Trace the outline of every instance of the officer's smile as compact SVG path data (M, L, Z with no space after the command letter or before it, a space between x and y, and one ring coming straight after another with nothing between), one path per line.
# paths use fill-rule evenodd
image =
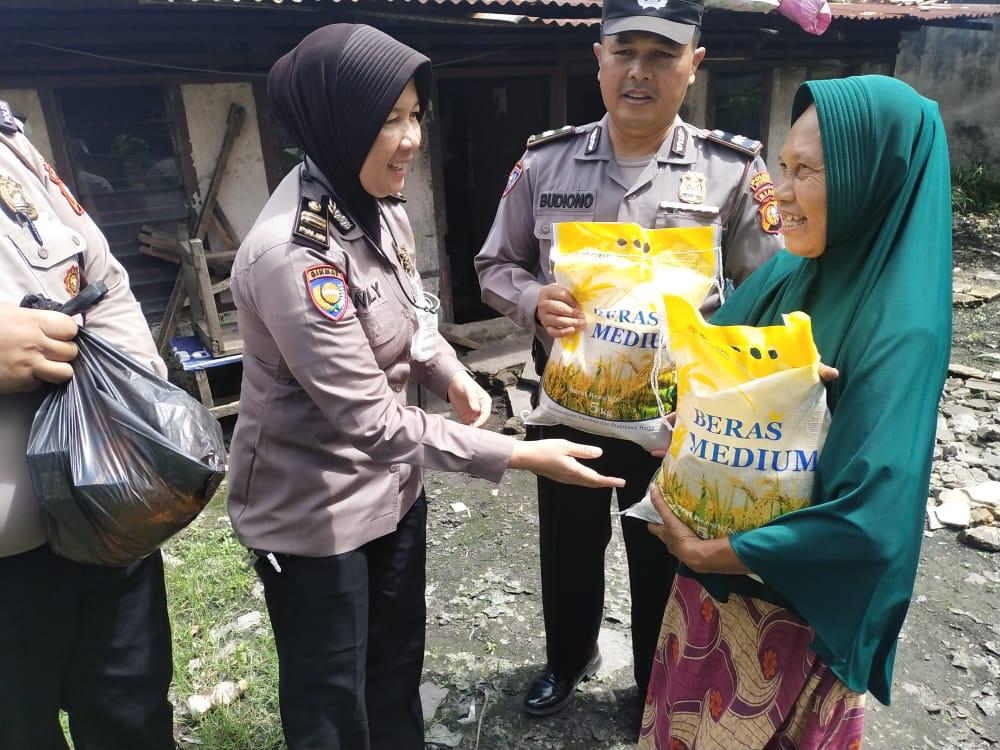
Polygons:
M654 101L653 93L642 89L630 88L624 91L621 98L632 104L642 104Z

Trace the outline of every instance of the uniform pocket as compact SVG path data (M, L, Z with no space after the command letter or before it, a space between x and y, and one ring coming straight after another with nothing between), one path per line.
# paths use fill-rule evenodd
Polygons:
M21 227L12 232L8 233L8 237L18 249L26 263L38 270L48 270L75 258L86 250L86 241L82 235L56 221L42 219L34 223L43 242L40 246L29 230L25 227Z
M399 325L394 312L389 305L382 305L373 310L358 311L357 316L371 347L375 347L385 343L394 337L399 329Z
M580 211L571 213L544 213L536 215L533 233L539 246L539 255L541 266L547 277L551 281L550 252L555 232L555 225L559 223L582 222L592 222L594 218L594 211Z

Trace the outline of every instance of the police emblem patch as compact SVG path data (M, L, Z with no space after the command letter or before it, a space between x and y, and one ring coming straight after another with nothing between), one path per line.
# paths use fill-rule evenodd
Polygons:
M682 174L678 192L678 197L681 202L692 204L699 204L704 202L707 196L707 183L705 175L699 172L690 171Z
M781 228L782 224L780 213L776 201L772 199L763 203L759 209L761 220L761 225L764 231L773 234L777 234Z
M76 297L80 290L80 270L78 264L73 264L67 271L64 277L64 288L71 297Z
M756 194L763 188L768 187L773 187L773 183L768 172L766 171L761 171L753 175L750 180L750 187L752 192Z
M523 172L523 168L522 164L519 160L514 166L508 177L506 185L501 197L505 197L513 188L519 180Z
M348 299L346 283L343 274L333 266L324 264L309 267L303 272L308 296L316 308L324 315L334 321L340 320L346 312Z

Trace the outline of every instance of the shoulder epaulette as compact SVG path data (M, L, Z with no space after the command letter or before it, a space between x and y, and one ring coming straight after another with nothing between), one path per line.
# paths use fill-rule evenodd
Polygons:
M527 139L526 148L531 149L545 143L559 139L576 133L577 129L571 125L567 125L557 129L547 130L537 134L532 135Z
M763 144L759 141L744 137L745 136L730 133L717 129L713 130L704 130L700 132L701 137L728 147L747 155L755 157L759 155L763 149Z
M11 107L6 101L0 99L0 130L10 133L23 132L22 126L15 116Z
M329 250L328 223L322 203L306 196L301 196L300 210L298 211L292 235L311 246L324 250Z

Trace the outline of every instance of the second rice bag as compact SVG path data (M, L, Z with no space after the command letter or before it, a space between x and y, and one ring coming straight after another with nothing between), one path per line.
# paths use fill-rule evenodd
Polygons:
M783 325L756 327L737 325L717 327L705 322L700 313L685 300L672 297L666 301L670 348L677 368L678 390L676 421L670 446L655 480L669 508L699 536L717 538L763 525L776 517L809 505L815 472L830 420L825 388L819 377L820 358L812 337L811 320L804 312L783 315ZM648 498L625 513L659 523L660 519Z

